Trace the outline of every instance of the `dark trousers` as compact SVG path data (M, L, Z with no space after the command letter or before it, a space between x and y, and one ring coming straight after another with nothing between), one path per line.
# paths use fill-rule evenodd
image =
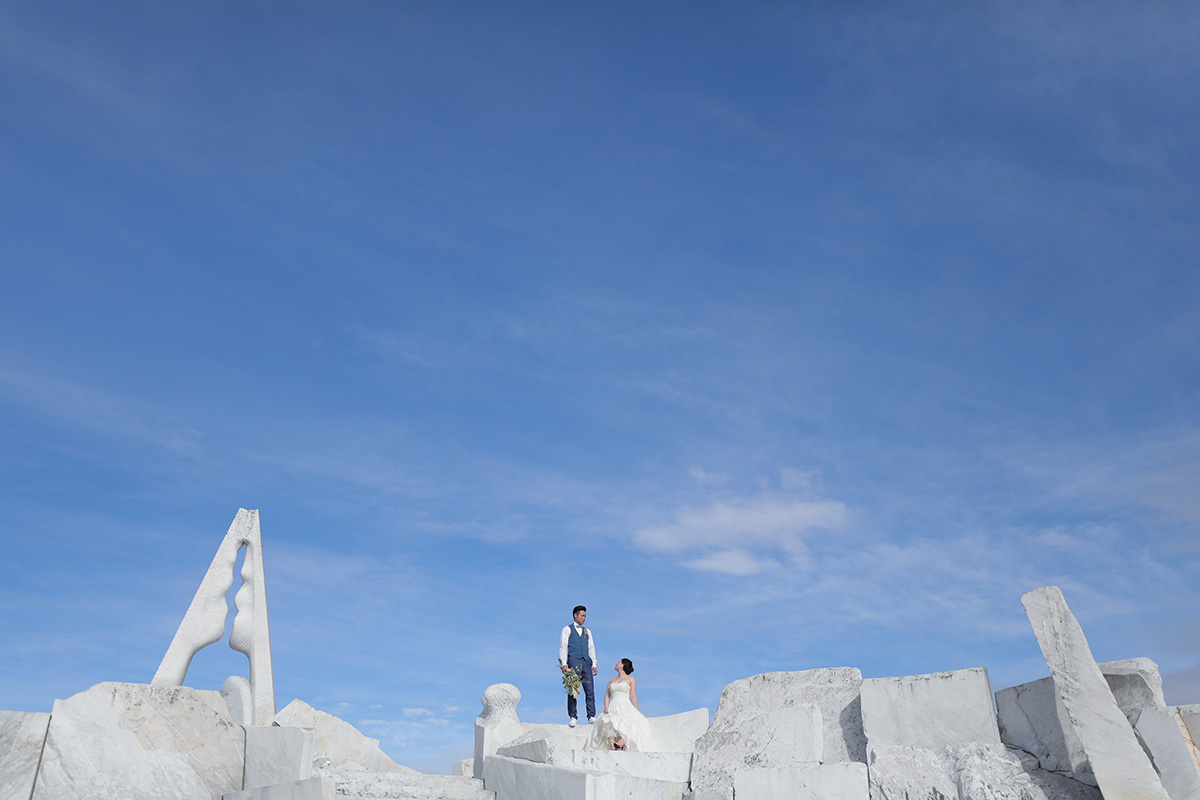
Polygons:
M568 669L573 669L580 673L582 688L585 695L587 716L589 720L596 716L595 695L593 679L593 664L590 658L577 658L569 655L567 662ZM567 694L567 709L569 717L577 719L577 698Z

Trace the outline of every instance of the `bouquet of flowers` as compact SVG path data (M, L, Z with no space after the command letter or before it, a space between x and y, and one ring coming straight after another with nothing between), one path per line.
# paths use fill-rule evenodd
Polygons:
M582 689L581 674L578 668L572 668L563 673L562 682L563 686L571 697L578 697Z

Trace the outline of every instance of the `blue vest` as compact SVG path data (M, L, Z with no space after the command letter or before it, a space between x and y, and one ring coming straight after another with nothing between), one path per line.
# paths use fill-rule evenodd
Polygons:
M574 625L571 625L567 651L569 658L585 659L590 659L588 639L590 637L586 634L582 636L577 632Z

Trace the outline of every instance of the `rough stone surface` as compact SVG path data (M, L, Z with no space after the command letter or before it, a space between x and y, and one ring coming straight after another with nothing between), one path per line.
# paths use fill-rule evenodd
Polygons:
M946 770L957 786L960 800L1103 800L1096 788L1064 776L1034 768L1030 769L1018 755L1003 747L978 743L968 743L942 749L940 758Z
M243 788L247 790L276 784L291 783L306 780L312 776L314 744L314 730L305 728L285 727L244 726L246 735L244 780Z
M516 686L506 683L490 685L481 697L482 709L481 714L476 718L474 726L474 778L483 778L483 769L486 758L497 753L498 749L525 733L525 727L521 724L516 710L521 698L521 693Z
M1134 723L1136 732L1148 754L1171 800L1200 800L1200 755L1177 707L1155 708L1142 708L1135 714Z
M584 749L591 730L588 726L582 726L572 729L565 725L548 723L528 726L522 734L506 744L497 748L498 755L547 764L554 763L559 752ZM476 762L476 770L480 765Z
M1119 708L1092 654L1082 631L1057 587L1044 587L1025 594L1022 601L1053 678L1057 694L1090 762L1091 769L1105 800L1167 800L1167 794L1127 720Z
M318 777L291 782L277 784L222 795L222 800L336 800L336 790L332 781Z
M382 773L365 770L339 769L326 765L316 771L316 777L324 778L335 784L336 796L361 800L494 800L493 794L484 789L482 780L467 776L423 774L415 771Z
M32 792L50 720L50 714L9 711L0 711L0 798L19 800L28 800Z
M455 762L452 766L450 774L458 776L473 776L474 769L472 757Z
M1200 704L1185 705L1177 706L1181 719L1194 744L1200 749Z
M1142 657L1108 662L1099 664L1100 670L1114 696L1115 702L1128 719L1133 717L1135 712L1143 708L1166 708L1166 703L1164 697L1160 672L1157 664L1150 659Z
M864 730L870 748L900 745L936 751L965 741L1001 745L986 668L975 668L948 672L913 676L869 679L863 681L861 689L861 710Z
M869 766L869 788L871 800L955 800L958 796L958 789L955 781L938 755L930 750L901 746L871 747Z
M746 768L784 768L802 766L809 762L792 754L783 759L776 758L778 751L770 749L770 742L778 737L791 742L804 741L814 720L813 705L820 711L820 757L827 763L867 761L859 694L862 681L861 672L855 668L830 668L795 672L768 673L732 682L723 690L712 727L696 743L691 782L693 796L698 800L732 798L734 772ZM816 750L815 746L801 752L808 757ZM760 757L763 752L773 753L773 759Z
M102 683L67 699L55 701L33 800L113 800L157 800L211 798L242 789L244 730L223 713L225 704L218 692L164 685Z
M297 698L275 716L274 721L282 727L312 728L314 753L320 751L335 767L364 768L381 772L415 772L408 768L398 765L380 750L378 740L364 735L350 724L333 715L317 710Z
M791 800L867 800L869 793L868 769L866 764L854 762L843 762L782 769L772 768L755 768L738 770L734 775L734 796L739 800L777 800L784 798Z

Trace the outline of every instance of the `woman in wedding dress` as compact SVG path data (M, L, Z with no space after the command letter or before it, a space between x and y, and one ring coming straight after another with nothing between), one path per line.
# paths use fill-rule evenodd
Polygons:
M623 658L615 666L617 675L609 681L604 700L604 712L595 718L592 734L587 745L587 749L602 749L636 751L644 752L652 750L650 725L646 717L639 711L636 689L636 680L631 677L633 666L629 659Z

